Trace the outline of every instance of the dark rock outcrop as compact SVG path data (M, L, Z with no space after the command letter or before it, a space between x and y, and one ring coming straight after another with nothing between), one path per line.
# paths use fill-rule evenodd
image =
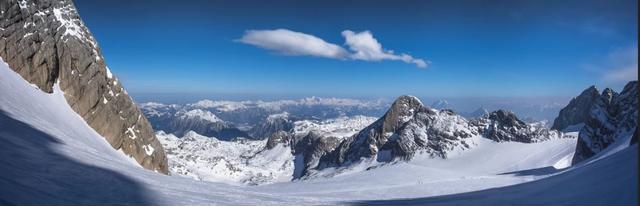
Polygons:
M283 131L279 131L277 132L272 134L268 139L266 145L266 149L273 149L277 144L281 144L290 145L292 144L293 134Z
M535 127L520 120L513 112L504 110L499 110L490 113L478 119L472 120L471 124L477 127L480 133L486 138L499 142L510 141L528 143L536 142L555 137L559 138L563 136L562 133L555 130L549 130L543 127Z
M283 114L270 115L262 122L252 128L249 132L250 136L256 139L264 139L269 137L277 132L282 131L291 132L294 127L294 121L290 118L288 113L281 113Z
M316 167L320 161L320 158L332 151L337 147L340 142L338 138L327 136L323 136L318 133L312 131L304 135L297 136L285 131L277 131L268 138L265 149L272 149L279 144L283 144L291 148L291 153L300 159L296 160L302 162L302 165L295 165L298 166L302 166L302 168L296 168L296 171L300 171L293 178L300 178L308 174L309 170Z
M637 128L638 120L638 84L636 80L628 83L620 94L619 94L608 88L603 91L589 110L589 115L584 123L585 125L580 131L577 145L572 164L578 163L602 151L615 142L623 139L631 141Z
M590 114L592 108L596 101L600 96L599 92L595 86L592 86L582 92L579 96L573 98L566 107L562 109L559 113L558 117L555 119L551 129L559 130L561 131L567 129L568 126L583 124L588 118Z
M0 4L0 55L8 65L26 80L48 93L54 92L54 85L58 85L72 109L77 113L94 129L100 134L116 149L121 149L144 167L151 170L167 173L167 159L161 145L155 137L152 127L128 95L116 77L112 75L106 65L96 41L80 18L71 0L31 0L27 1L3 0Z

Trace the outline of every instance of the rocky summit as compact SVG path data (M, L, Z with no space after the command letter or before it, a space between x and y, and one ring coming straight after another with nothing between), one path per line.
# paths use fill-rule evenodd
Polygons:
M374 159L380 162L411 159L417 153L423 153L433 157L447 158L448 154L453 151L465 150L474 146L477 138L486 138L497 142L510 141L528 143L563 137L562 133L552 130L527 124L517 118L512 112L500 110L487 114L480 118L470 121L448 109L438 110L424 106L418 98L411 96L400 96L392 105L385 115L353 136L346 138L338 144L337 148L327 153L320 158L317 169L343 166L366 159Z
M574 130L579 130L580 128L590 115L591 109L600 95L599 91L595 86L591 86L576 97L573 98L566 107L561 110L557 118L555 119L551 128L557 130L563 130L567 129Z
M481 118L472 120L471 124L478 128L479 132L486 138L499 142L510 141L516 142L531 143L549 139L550 138L559 138L563 136L561 132L554 130L549 130L543 127L538 127L528 124L517 118L517 117L513 112L504 110L498 110L485 115Z
M51 93L58 87L62 91L69 105L78 114L97 132L106 138L113 148L120 149L126 154L132 157L145 168L164 173L168 172L165 152L154 134L152 127L119 82L116 76L109 71L97 42L84 24L71 0L40 0L34 1L2 0L0 4L0 56L17 73L44 92Z
M632 138L637 130L638 118L638 85L637 81L630 81L624 88L621 93L617 93L611 89L607 88L598 96L593 104L589 109L588 115L584 122L584 126L580 131L576 150L571 164L576 164L602 151L612 144L622 139L628 139L629 143L632 142Z

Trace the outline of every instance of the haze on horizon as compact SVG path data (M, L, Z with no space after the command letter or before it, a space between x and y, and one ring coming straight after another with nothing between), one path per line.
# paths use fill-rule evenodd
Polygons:
M100 44L107 63L133 95L177 94L242 99L275 97L296 98L308 96L343 97L394 97L404 94L435 98L532 97L560 97L567 100L592 84L601 88L610 87L618 91L629 81L637 79L637 1L627 0L601 1L538 1L534 2L504 1L475 2L471 1L407 1L401 2L337 1L315 2L280 1L271 2L253 1L215 1L193 0L179 3L138 1L95 1L77 0L76 5L85 22Z

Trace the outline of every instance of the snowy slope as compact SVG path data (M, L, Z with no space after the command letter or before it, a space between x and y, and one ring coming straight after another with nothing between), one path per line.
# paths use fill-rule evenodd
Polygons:
M560 174L539 180L516 185L459 194L422 198L367 201L359 201L349 202L353 205L485 205L489 206L500 205L638 205L638 199L638 168L637 160L638 148L637 144L621 151L615 155L609 156L605 159Z
M261 140L221 141L213 137L209 137L203 136L191 131L181 138L160 131L156 135L167 152L169 159L169 166L170 174L184 176L199 180L217 182L223 182L232 184L241 183L253 185L278 181L291 181L294 168L293 163L294 159L290 148L280 144L275 148L268 150L263 150L267 140Z
M284 182L258 186L243 186L199 181L177 176L167 176L145 170L132 163L128 157L112 149L106 141L96 133L68 106L60 90L56 89L52 95L37 90L0 62L0 189L0 205L219 205L283 205L371 204L432 203L455 205L466 204L501 205L508 204L581 204L609 202L613 205L633 205L637 198L637 146L614 151L596 161L584 163L558 172L553 166L562 166L573 152L576 140L572 138L554 139L538 143L529 144L512 142L498 143L487 140L477 141L478 146L459 154L449 156L448 160L416 157L413 161L387 165L371 170L353 168L353 172L330 178L320 178L304 181ZM271 160L275 154L268 154L261 161ZM415 198L408 200L396 200L399 198Z

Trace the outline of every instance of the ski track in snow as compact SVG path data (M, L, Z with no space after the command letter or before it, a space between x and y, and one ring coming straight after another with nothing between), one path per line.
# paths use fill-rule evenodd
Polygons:
M616 146L593 160L568 169L554 168L564 166L574 151L576 138L556 139L533 144L513 143L497 143L484 139L478 139L476 147L458 154L451 155L449 159L435 159L419 156L411 161L379 166L372 170L365 170L369 165L365 163L352 167L332 178L317 178L303 181L283 182L258 186L240 186L223 183L206 182L178 176L168 176L143 169L122 153L115 150L98 134L87 125L68 105L61 90L56 85L53 94L46 94L24 80L0 60L0 152L1 157L0 184L5 186L0 187L0 204L37 205L64 205L69 204L92 205L132 204L139 205L239 205L326 204L368 205L373 204L424 204L457 205L463 204L486 205L521 204L544 205L554 203L571 205L609 203L614 204L637 204L637 146L629 147Z

